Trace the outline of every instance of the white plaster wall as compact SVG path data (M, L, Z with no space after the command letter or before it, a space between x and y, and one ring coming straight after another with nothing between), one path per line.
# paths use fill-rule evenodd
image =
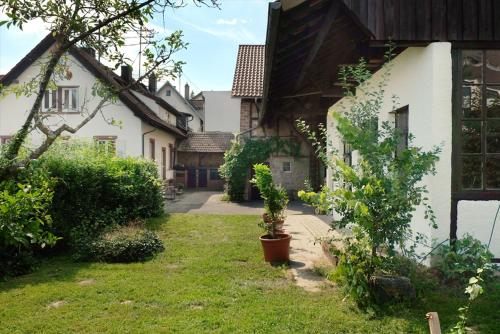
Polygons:
M98 114L75 134L63 133L63 136L70 135L74 138L92 138L96 136L116 136L117 155L140 157L142 153L142 136L144 125L141 119L135 116L131 110L119 100L115 103L104 107L102 114ZM17 98L12 94L0 99L0 136L12 135L19 130L27 116L29 109L35 101L35 96L28 97L22 96ZM92 110L99 102L99 97L92 97L91 90L96 78L87 70L72 56L67 56L71 66L72 75L71 79L58 81L56 85L65 86L79 86L79 100L81 105L83 101L87 100L88 110ZM62 114L50 116L49 122L54 126L66 122L73 126L77 124L84 118L79 114ZM161 130L157 129L153 135L161 137L158 145L160 151L156 157L161 157L161 146L164 142L175 144L175 137ZM39 66L33 64L20 75L18 79L21 83L29 80L39 73ZM29 136L29 145L33 146L41 142L44 137L41 133L34 131ZM121 122L120 126L108 124L111 119ZM155 102L156 107L155 112L158 106ZM159 164L162 162L157 159Z
M151 160L151 151L150 140L152 137L155 141L155 161L158 167L158 174L161 179L162 175L162 147L166 148L166 159L167 179L173 179L173 170L169 169L170 163L170 153L169 155L170 146L175 147L176 138L171 134L165 132L155 128L148 124L142 121L141 130L142 128L142 133L146 133L144 136L144 157Z
M240 129L240 114L241 98L233 98L231 95L231 91L203 91L203 95L205 99L204 109L205 119L205 127L206 131L222 131L234 133L238 133Z
M158 103L149 97L146 96L138 92L132 91L133 94L138 98L152 110L164 121L176 127L176 123L177 117L173 114L169 112L165 109L161 107Z
M395 95L399 98L397 107L409 105L409 130L416 138L413 144L429 151L435 145L441 145L442 149L439 161L436 166L437 172L436 176L428 176L422 181L428 186L430 202L435 213L439 229L434 231L424 219L422 208L418 208L414 215L412 226L414 230L425 234L431 240L443 241L449 237L451 194L451 150L452 98L452 76L451 43L433 43L426 47L416 47L408 48L394 59L386 91L384 104L379 118L381 122L387 120L394 121L394 116L388 112L394 109L391 96ZM328 121L329 132L335 146L341 150L341 141L335 136L336 130L330 115ZM345 98L332 107L330 111L347 109L352 102ZM381 70L369 80L374 88L381 79ZM462 226L462 230L467 230L469 226ZM481 210L478 206L475 210Z
M192 120L188 122L188 126L195 132L199 132L202 131L202 122L203 116L200 112L195 110L177 90L171 85L167 83L160 88L156 94L159 97L163 99L175 108L180 112L189 114L193 116ZM171 91L171 95L167 97L166 92L169 88Z

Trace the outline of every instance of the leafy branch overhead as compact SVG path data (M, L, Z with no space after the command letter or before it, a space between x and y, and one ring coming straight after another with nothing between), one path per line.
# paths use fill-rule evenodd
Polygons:
M58 126L51 126L41 111L41 106L45 92L54 87L58 81L71 78L73 74L71 69L73 65L67 54L74 48L82 48L93 49L113 70L123 65L131 65L133 61L127 57L123 49L128 38L139 35L148 25L155 15L161 15L165 19L168 9L183 7L189 3L219 8L218 0L193 0L189 2L182 0L148 0L144 1L108 0L43 1L33 0L22 0L18 1L0 0L0 11L7 17L0 24L9 28L16 27L22 30L26 23L40 19L55 40L47 55L38 60L38 73L26 82L0 87L0 97L13 93L17 96L34 96L34 101L23 124L0 159L0 179L8 177L43 154L63 132L75 133L103 110L105 106L114 101L120 92L138 86L144 78L154 74L157 78L168 77L175 78L180 72L184 62L174 59L174 54L188 46L183 40L182 31L176 31L161 39L158 34L154 34L142 52L143 63L138 65L144 69L141 76L129 83L118 86L104 86L98 82L92 89L92 98L101 98L96 106L90 107L88 101L84 101L81 112L84 117L78 125L63 124ZM31 150L30 154L21 157L20 151L27 139L29 133L36 128L45 135L45 139L41 145ZM112 76L111 69L107 75Z

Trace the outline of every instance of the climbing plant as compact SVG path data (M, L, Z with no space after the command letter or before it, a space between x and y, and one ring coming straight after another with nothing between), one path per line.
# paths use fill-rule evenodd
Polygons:
M238 141L234 141L230 149L225 153L224 160L224 164L220 167L219 172L221 176L225 181L226 185L226 192L229 200L238 202L244 200L245 187L251 166L257 163L263 163L273 154L281 154L295 157L300 155L300 142L292 138L282 139L278 137L268 137L266 138L246 138Z

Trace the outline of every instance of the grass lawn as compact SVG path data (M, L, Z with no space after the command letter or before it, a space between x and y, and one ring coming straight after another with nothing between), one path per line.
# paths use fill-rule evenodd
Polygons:
M342 302L342 296L335 288L330 287L316 293L305 292L288 279L284 269L271 267L263 262L258 236L260 231L256 225L258 218L254 216L216 216L175 214L169 217L150 221L165 242L166 251L153 260L145 263L131 264L74 263L66 257L53 258L42 263L39 270L31 274L0 283L0 333L176 333L220 332L225 333L428 333L425 311L438 311L444 329L456 320L456 310L464 301L452 296L449 292L432 293L421 305L408 308L400 306L383 317L373 318L356 310L349 302ZM473 309L472 320L474 327L482 333L500 333L500 284L495 289L485 294ZM48 306L58 301L58 307Z

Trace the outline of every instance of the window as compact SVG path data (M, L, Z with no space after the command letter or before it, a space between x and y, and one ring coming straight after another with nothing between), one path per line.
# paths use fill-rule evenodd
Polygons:
M94 136L94 139L97 145L98 149L105 153L115 155L116 153L116 136Z
M457 191L479 191L500 190L500 50L462 50L459 59L459 65L456 85L461 86L456 88L457 95L454 119L455 128L454 133L454 153L456 166L458 173L456 180L458 187Z
M167 156L166 151L166 147L162 147L162 166L161 164L162 170L162 179L165 180L166 178L166 162Z
M221 179L217 168L210 168L209 172L210 180L219 180Z
M44 99L42 104L44 112L79 112L79 91L78 87L58 87L57 90L49 90L45 92Z
M175 152L174 148L172 144L169 144L169 169L173 169L174 168L175 156Z
M409 112L409 107L405 106L396 110L394 113L395 115L395 128L399 130L401 135L401 140L397 147L396 152L397 157L400 153L408 148L409 130L409 118L408 120Z
M282 170L283 172L287 172L290 173L291 171L291 162L287 161L282 163Z
M343 159L344 163L348 166L352 166L352 152L351 145L346 143L347 142L343 142Z
M150 143L149 147L150 145L150 156L151 160L155 161L155 140L154 138L150 138L149 143Z
M166 91L166 96L171 96L171 91L172 90L168 89Z
M0 136L0 144L3 145L8 143L12 138L12 136Z

